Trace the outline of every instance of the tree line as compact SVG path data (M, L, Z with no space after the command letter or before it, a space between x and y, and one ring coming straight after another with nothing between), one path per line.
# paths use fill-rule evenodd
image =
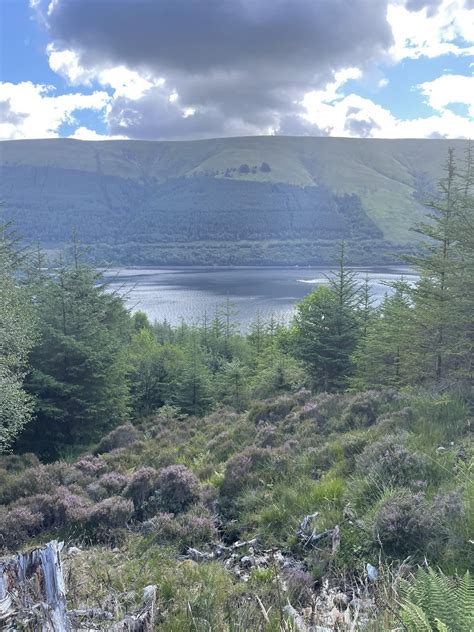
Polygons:
M1 228L0 239L0 448L35 452L47 458L61 457L97 441L103 434L126 419L147 416L167 406L189 415L202 416L220 404L245 411L252 401L306 386L318 391L359 390L388 387L400 388L416 386L449 390L468 397L472 386L472 367L474 295L474 209L472 156L469 149L460 161L449 151L444 177L431 203L427 221L415 228L422 241L420 251L406 260L419 271L420 279L414 286L400 280L379 307L374 307L368 282L360 284L345 263L345 253L342 245L338 269L325 286L317 288L297 306L293 322L288 326L257 318L247 334L238 333L230 300L195 324L150 323L144 313L129 314L122 297L109 290L98 272L86 262L76 243L69 258L60 260L54 268L48 267L40 254L21 253L8 225Z

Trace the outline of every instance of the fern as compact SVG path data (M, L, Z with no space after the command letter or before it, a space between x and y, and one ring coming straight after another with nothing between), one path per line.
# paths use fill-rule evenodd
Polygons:
M452 578L430 568L426 570L419 568L414 580L410 582L404 581L401 586L401 596L400 613L402 621L410 632L472 632L474 628L474 583L468 571L462 578Z

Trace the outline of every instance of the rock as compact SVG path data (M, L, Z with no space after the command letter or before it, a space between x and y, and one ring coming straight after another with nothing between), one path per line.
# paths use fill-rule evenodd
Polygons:
M240 565L244 568L250 568L255 565L255 559L253 555L247 555L243 557L242 557L240 561Z
M366 567L369 580L369 581L374 582L377 580L378 576L378 571L374 566L369 563L367 563Z
M156 601L157 589L157 585L148 585L144 588L143 593L143 603L144 605L148 605L155 602Z
M71 557L75 557L81 554L82 554L83 551L78 547L74 546L70 547L69 547L67 551L67 555Z

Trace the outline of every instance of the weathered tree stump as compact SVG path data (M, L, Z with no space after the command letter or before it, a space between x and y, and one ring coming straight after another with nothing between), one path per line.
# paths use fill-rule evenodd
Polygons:
M9 558L0 559L0 629L13 631L17 630L51 632L70 632L70 626L67 615L65 590L60 557L61 544L56 541L52 541L42 548L38 548L25 553L21 553Z

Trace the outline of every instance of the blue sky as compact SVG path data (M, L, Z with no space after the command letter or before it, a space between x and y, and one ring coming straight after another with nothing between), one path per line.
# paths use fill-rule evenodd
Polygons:
M98 140L108 138L174 139L261 134L289 134L376 137L474 137L474 2L470 0L349 0L331 4L331 0L204 0L82 0L0 0L0 135L1 139L64 137Z

